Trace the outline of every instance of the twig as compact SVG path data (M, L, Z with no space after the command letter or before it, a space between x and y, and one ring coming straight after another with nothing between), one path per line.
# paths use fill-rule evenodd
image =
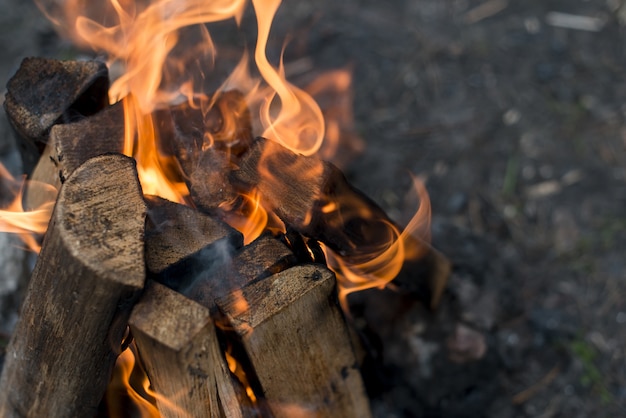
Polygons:
M543 388L548 385L556 378L560 371L560 366L556 365L539 381L533 385L527 388L515 395L512 399L512 403L515 405L519 405L524 403L534 396L538 392Z
M490 0L476 7L469 10L465 15L464 19L467 24L473 24L492 16L502 11L508 7L508 0Z

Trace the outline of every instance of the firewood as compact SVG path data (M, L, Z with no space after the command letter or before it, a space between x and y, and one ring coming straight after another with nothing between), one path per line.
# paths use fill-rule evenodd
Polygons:
M310 264L296 266L261 280L250 283L243 287L239 293L225 296L216 301L218 308L238 337L248 357L261 391L260 395L276 417L292 417L304 412L317 417L371 417L369 405L347 327L336 299L334 274L323 266ZM246 302L247 309L241 309L242 300Z
M389 226L394 225L397 230L401 230L376 203L349 183L341 171L332 164L315 157L295 154L274 141L259 138L241 159L238 170L232 173L232 181L240 191L244 192L253 187L258 189L263 205L274 212L287 224L306 236L319 240L349 263L358 264L371 260L382 252L393 237ZM412 245L419 247L419 252L426 254L424 261L417 260L405 264L404 270L394 282L401 289L419 294L431 305L436 305L446 282L450 263L441 255L425 243L415 240ZM415 269L419 270L424 276L417 276Z
M154 116L163 151L176 157L185 176L192 200L199 209L211 213L216 211L221 207L232 203L238 195L231 185L228 174L236 165L239 157L252 143L252 132L250 115L246 105L244 96L238 91L232 90L218 93L213 99L205 98L198 99L191 105L187 102L165 109L158 110Z
M26 189L24 199L24 205L27 210L36 208L41 204L50 199L50 188L41 187L40 183L50 184L58 190L65 179L69 177L76 168L89 159L107 153L122 153L124 145L124 117L123 104L119 102L88 118L72 123L56 125L51 128L47 144L30 178L33 182Z
M163 417L223 417L231 418L252 416L253 407L242 386L230 373L225 359L221 351L209 309L158 283L152 283L133 309L129 322L141 358L144 364L152 386L158 395L156 399L159 410Z
M17 72L9 81L4 105L11 124L24 141L22 148L32 153L24 155L26 168L30 171L37 161L37 150L40 154L47 140L49 130L54 124L70 122L96 113L108 104L108 71L104 63L96 61L64 61L42 58L25 58Z
M232 258L237 250L243 246L243 235L220 220L206 215L190 207L176 203L154 196L150 196L145 198L149 208L147 217L145 245L146 253L146 266L150 277L174 289L186 288L199 274L210 269L215 264L222 264Z
M130 311L143 286L145 278L143 239L146 209L133 160L120 155L106 155L89 160L74 172L62 187L29 286L20 317L7 349L6 360L0 381L0 417L66 417L93 416L104 393L116 358L119 352Z
M214 310L214 300L241 288L245 284L261 279L286 269L296 264L298 260L289 248L271 235L268 232L237 252L231 259L224 259L222 263L215 264L197 276L195 281L187 288L182 291L186 296Z

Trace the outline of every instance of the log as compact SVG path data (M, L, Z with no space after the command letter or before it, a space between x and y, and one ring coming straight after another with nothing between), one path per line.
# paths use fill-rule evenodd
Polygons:
M62 61L44 58L25 58L17 72L8 82L4 106L12 126L22 139L19 147L24 153L24 165L28 173L33 168L47 141L49 129L55 124L73 121L96 113L108 104L108 71L104 63L97 61Z
M152 386L158 395L156 399L158 408L162 417L219 417L235 418L252 416L254 409L242 386L230 373L225 359L220 348L215 328L209 309L158 283L152 283L132 311L129 324L139 352Z
M92 116L73 123L62 124L53 126L50 130L48 142L35 168L30 177L31 181L25 191L24 200L24 207L28 210L33 210L52 198L51 187L42 187L41 183L51 185L58 190L65 179L69 177L73 171L90 158L109 153L122 153L124 145L124 114L123 103L119 102Z
M146 200L149 209L147 218L145 243L146 257L146 265L149 277L174 289L182 289L188 287L200 274L211 269L216 264L222 265L231 259L239 248L243 246L243 235L220 220L206 215L190 207L173 202L154 196L147 196Z
M295 265L298 261L292 251L284 244L267 232L240 250L230 259L225 259L223 263L215 264L198 276L194 282L186 289L181 290L185 295L212 310L214 309L214 303L215 299L239 290L244 285L272 275Z
M119 352L131 308L142 290L145 278L143 239L146 209L133 160L120 155L107 155L89 160L70 176L61 189L29 286L18 323L8 346L6 360L0 381L0 417L64 417L93 416L105 391L116 358Z
M369 405L346 324L336 299L334 274L323 266L310 264L296 266L261 280L250 283L243 287L239 295L227 295L215 301L229 326L236 334L248 357L261 391L260 395L275 417L307 416L326 417L371 417ZM241 309L241 299L247 302L248 309Z
M349 183L341 171L332 164L313 156L304 156L293 153L274 141L258 138L249 150L240 160L239 169L232 173L231 181L242 194L254 187L258 189L264 207L275 212L286 224L306 236L320 241L350 264L359 264L369 261L380 254L394 237L390 226L394 226L397 231L402 231L376 203ZM394 282L400 289L417 294L433 307L438 304L450 270L450 264L446 258L427 244L415 239L412 244L418 249L414 252L425 254L424 260L412 260L404 265L404 269Z
M198 208L211 214L224 206L231 206L238 195L231 185L228 174L237 165L239 156L244 153L253 141L250 115L243 94L235 90L218 93L210 99L206 97L196 99L193 104L185 103L155 112L154 118L161 144L165 153L176 157L185 176L191 199Z

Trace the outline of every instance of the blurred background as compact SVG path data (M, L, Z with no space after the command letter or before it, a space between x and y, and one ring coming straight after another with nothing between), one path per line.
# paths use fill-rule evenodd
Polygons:
M426 322L426 328L398 322L395 338L402 342L388 345L377 361L384 364L384 371L370 377L380 383L370 386L375 416L559 417L626 416L626 65L626 0L359 0L302 2L286 0L279 10L272 32L273 57L278 57L286 35L291 38L285 53L288 75L306 80L308 74L341 68L351 69L355 134L362 139L351 147L357 158L347 158L343 168L351 182L368 194L399 222L406 222L414 207L409 199L412 173L424 176L433 207L433 245L449 257L454 267L446 302L456 317L453 328L438 313L423 313L411 323ZM26 55L66 59L89 55L60 39L33 3L20 0L0 0L0 87L4 98L4 86ZM0 233L0 330L5 341L15 320L16 298L32 261L16 247L20 242ZM0 161L16 176L23 171L4 112L0 112ZM458 350L476 354L459 358L451 355ZM254 35L256 27L244 27L244 31Z

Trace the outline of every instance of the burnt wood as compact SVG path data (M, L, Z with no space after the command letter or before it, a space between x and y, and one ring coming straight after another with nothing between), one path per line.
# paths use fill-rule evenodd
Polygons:
M253 407L242 386L230 373L218 341L215 328L209 309L158 283L151 283L133 310L129 322L141 358L151 383L158 395L156 400L159 411L164 418L177 417L219 417L235 418L252 416Z
M228 326L237 336L248 358L260 388L260 395L275 417L301 416L362 418L371 416L369 405L345 320L336 300L335 279L334 274L323 266L310 264L296 266L266 278L244 285L240 293L228 295L218 299L216 303ZM246 302L247 309L241 309L242 300Z
M231 185L228 174L237 165L239 156L247 150L253 139L250 115L243 94L235 90L219 92L211 97L196 98L193 103L186 102L179 105L156 111L154 115L158 134L163 151L176 157L185 176L192 200L197 207L206 212L214 212L220 209L227 209L234 204L237 194Z
M108 71L104 63L97 61L65 61L43 58L25 58L17 72L8 82L4 106L12 126L23 140L18 142L23 155L25 167L29 173L34 166L47 141L49 129L55 124L71 122L96 113L108 104Z
M50 184L58 190L63 182L67 179L76 168L89 159L106 153L122 153L124 146L124 114L123 103L119 102L92 116L73 123L62 124L53 126L50 130L49 139L43 153L30 177L31 182L25 190L24 203L25 210L33 210L50 199L50 188L44 187L39 183Z
M249 150L240 160L239 169L230 174L232 182L242 193L255 187L259 191L264 207L274 211L286 224L306 236L321 241L350 264L356 265L369 261L383 252L394 235L390 225L402 231L374 201L350 184L341 171L332 164L324 161L315 156L303 156L292 152L274 141L258 138ZM394 282L400 289L417 294L433 307L437 304L447 280L450 264L444 256L432 249L428 244L417 239L412 239L411 245L415 247L414 253L424 254L421 259L408 261Z
M29 286L19 319L9 344L0 382L0 417L64 417L93 416L104 393L116 358L119 352L130 311L144 284L145 276L143 238L146 210L133 159L120 155L107 155L89 160L75 171L62 186Z

